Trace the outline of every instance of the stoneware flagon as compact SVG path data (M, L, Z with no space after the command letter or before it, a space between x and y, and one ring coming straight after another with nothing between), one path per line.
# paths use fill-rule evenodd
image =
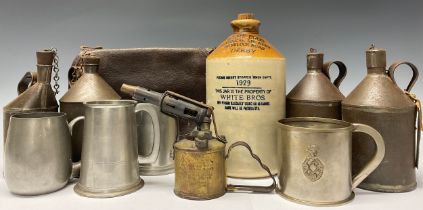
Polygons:
M278 151L276 136L277 128L275 122L285 116L285 57L264 38L259 33L260 21L252 14L239 14L237 19L230 22L234 32L208 56L206 63L206 92L207 104L214 107L214 112L218 118L216 118L216 124L227 137L229 145L240 139L248 143L269 167L272 173L276 174L279 166ZM248 158L249 154L242 150L235 150L227 160L227 175L236 178L255 178L266 177L269 175L252 159Z

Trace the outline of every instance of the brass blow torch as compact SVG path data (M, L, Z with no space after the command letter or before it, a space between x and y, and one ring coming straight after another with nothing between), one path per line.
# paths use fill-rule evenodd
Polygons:
M195 140L183 139L178 141L174 144L175 154L175 186L174 191L177 196L188 199L199 200L204 200L216 198L222 196L228 191L246 191L267 193L273 191L276 186L276 182L268 167L262 163L259 157L253 153L250 147L247 143L240 141L236 142L229 147L226 156L225 151L226 141L224 137L217 134L217 129L214 122L213 107L170 91L160 93L140 87L124 84L121 86L121 91L132 96L133 99L144 103L150 103L160 107L161 112L169 115L194 121L197 125L191 134ZM269 186L250 186L226 184L226 168L225 161L229 156L231 150L238 146L243 146L248 149L250 154L270 176L274 182ZM213 123L216 137L213 136L209 126Z

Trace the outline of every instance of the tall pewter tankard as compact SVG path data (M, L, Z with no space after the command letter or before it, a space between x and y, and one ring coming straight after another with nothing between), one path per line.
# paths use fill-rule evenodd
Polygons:
M385 153L385 148L383 139L377 131L369 126L361 124L349 123L344 121L326 118L304 117L297 118L287 118L279 121L282 161L279 176L279 189L276 191L285 198L292 201L303 204L317 206L322 206L339 205L351 201L354 197L352 190L358 186L381 162ZM361 171L353 175L351 170L352 138L352 132L361 132L370 135L376 146L376 149L369 161Z
M105 101L97 101L85 102L85 112L84 116L75 118L71 123L84 119L83 144L81 158L81 171L79 180L74 189L77 194L88 197L114 197L124 195L135 191L141 188L144 184L143 180L139 177L139 169L138 162L143 163L152 163L157 159L160 142L160 138L154 138L152 153L145 157L138 156L137 132L136 113L142 110L149 112L149 110L136 107L136 101L130 100L107 100ZM157 128L157 119L153 121L153 127ZM156 128L155 132L158 132Z
M138 140L138 151L139 155L144 156L152 152L154 138L160 138L159 152L158 157L153 163L140 163L140 175L162 175L169 174L174 172L174 162L173 158L174 152L173 145L177 138L178 133L177 130L177 123L176 119L161 112L160 107L156 105L148 103L139 103L137 106L141 111L137 113L137 127L139 135ZM121 92L131 95L134 100L141 102L145 102L143 97L139 97L135 93L136 87L131 85L123 84L121 88ZM158 127L153 125L153 121L158 121ZM158 130L158 133L154 132L154 128ZM149 112L143 111L145 110L149 110Z
M60 189L66 185L70 179L77 176L79 172L79 163L72 163L71 154L71 135L69 130L72 130L73 124L66 124L66 113L48 112L40 112L36 113L26 113L16 114L11 117L5 147L5 178L7 186L12 193L22 195L36 195L53 192Z
M361 188L374 191L385 192L405 192L414 190L417 186L416 177L416 169L418 165L419 148L421 125L421 106L419 101L414 94L410 92L419 75L417 68L411 62L400 62L392 64L387 70L386 65L386 50L377 48L373 44L366 52L367 75L345 99L342 103L342 112L343 120L354 123L361 123L369 125L376 129L383 136L386 147L386 154L382 162L375 171L366 178L359 186ZM352 165L353 173L361 169L371 157L375 147L367 135L358 133L353 135L353 152ZM413 74L410 82L404 91L395 83L394 73L398 67L402 65L410 66ZM417 112L420 116L417 120L417 133L416 130L416 116Z
M342 119L341 108L341 101L345 98L338 88L345 77L347 72L346 66L341 61L331 61L324 63L323 58L324 54L318 52L314 49L310 49L310 51L307 55L307 73L291 91L286 98L286 104L287 108L286 112L287 118L292 117L318 117L327 118ZM334 64L338 66L339 74L333 83L330 81L329 68Z
M82 57L82 68L84 73L63 96L60 100L60 111L67 113L68 119L70 121L79 116L83 115L85 110L83 102L103 100L117 100L121 98L101 77L97 72L100 61L98 57L86 55ZM72 157L73 161L80 161L81 156L83 133L83 121L76 124L72 136Z

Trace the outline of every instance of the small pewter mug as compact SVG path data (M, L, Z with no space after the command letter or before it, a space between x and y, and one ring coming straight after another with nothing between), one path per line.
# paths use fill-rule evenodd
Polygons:
M177 137L177 130L176 119L161 112L159 107L155 105L147 103L138 103L135 109L140 111L136 115L137 120L138 140L138 153L141 157L151 154L153 150L154 144L156 138L160 138L160 144L158 147L158 156L154 162L148 163L140 163L140 175L145 176L166 175L174 172L173 145Z
M5 147L5 178L7 186L12 193L20 195L36 195L48 193L56 191L64 187L70 180L78 175L79 171L79 163L72 163L71 154L71 131L74 124L67 124L67 118L65 113L49 112L40 112L34 113L16 114L11 117Z
M81 158L81 171L79 180L74 189L76 193L82 196L100 198L115 197L131 193L139 189L144 185L144 181L139 177L139 163L152 163L157 159L160 142L160 138L155 137L151 152L147 157L138 156L137 130L136 117L136 113L140 112L141 108L136 108L137 102L132 100L107 100L105 101L97 101L85 102L85 112L84 116L75 118L72 123L84 119L84 123L83 142ZM158 127L155 120L152 127Z
M300 117L298 118L287 118L279 121L282 162L279 175L279 188L277 192L286 199L302 204L316 206L324 206L339 205L351 201L354 197L352 190L358 186L381 162L385 153L385 146L382 136L374 129L369 126L363 124L349 123L344 121L332 119L309 117ZM352 176L352 132L361 132L370 135L375 143L376 147L376 152L371 159L361 171Z

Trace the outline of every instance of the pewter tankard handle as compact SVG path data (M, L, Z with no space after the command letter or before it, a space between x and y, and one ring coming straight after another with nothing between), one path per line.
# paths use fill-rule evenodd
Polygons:
M82 161L77 161L79 162L73 162L72 164L72 168L71 179L74 178L78 178L80 174L81 162ZM85 120L85 118L84 116L80 116L75 118L69 123L68 122L69 131L72 137L73 133L73 128L76 123L81 120Z
M22 78L19 82L17 88L18 95L22 94L26 90L37 82L37 72L26 72Z
M155 162L159 155L160 139L161 141L160 132L160 127L158 114L154 107L154 105L147 103L141 103L137 104L135 109L135 113L138 113L142 111L146 112L151 117L153 126L153 135L154 133L153 141L153 145L151 154L147 156L144 156L138 155L138 162L144 164L152 163ZM139 135L137 135L138 137L139 139Z
M273 181L272 185L266 186L258 186L240 185L236 185L228 184L227 187L227 191L247 191L264 193L268 193L273 191L276 187L276 181L271 172L268 166L262 163L261 159L255 154L253 152L251 148L247 143L242 141L238 141L230 145L228 149L227 155L225 157L226 160L228 158L231 151L234 147L241 146L247 148L250 153L250 154L260 165L269 175L269 176Z
M352 123L353 127L353 132L360 132L365 133L371 136L376 145L376 151L374 155L370 161L364 166L364 168L353 177L352 185L352 189L356 188L361 182L377 168L382 161L384 157L385 153L385 146L384 141L381 135L378 131L371 127L363 124L356 123Z
M322 72L329 78L330 81L330 78L331 80L329 71L332 64L335 64L338 68L339 73L338 74L337 78L333 81L333 83L339 90L339 87L341 83L344 79L346 77L347 71L346 65L343 62L339 61L330 61L323 64L323 68Z
M397 67L404 64L409 66L413 72L413 75L405 91L410 92L411 90L418 78L419 74L417 67L413 64L409 62L404 61L402 62L398 62L391 65L388 70L388 74L392 81L397 85L394 75L395 71L396 71Z

